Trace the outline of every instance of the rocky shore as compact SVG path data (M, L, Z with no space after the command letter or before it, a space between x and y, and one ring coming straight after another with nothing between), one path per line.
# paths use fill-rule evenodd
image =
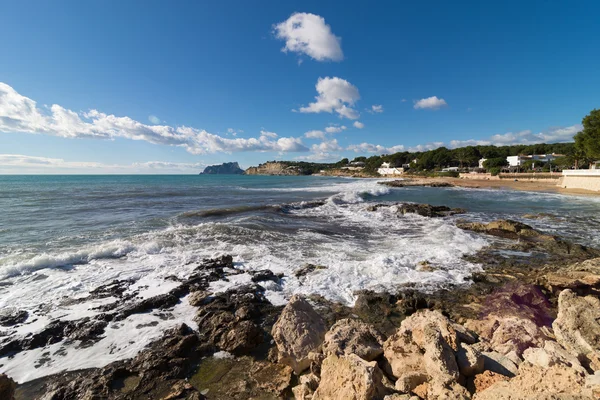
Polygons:
M407 284L395 293L358 292L353 308L315 296L293 296L284 307L272 305L263 295L265 283L280 282L281 277L268 270L253 272L253 283L216 294L209 291L209 282L238 274L230 255L198 263L194 273L166 294L138 301L124 300L106 309L100 316L54 325L26 339L0 341L0 353L4 356L26 349L42 347L64 338L84 343L101 338L106 322L153 310L167 310L183 300L196 308L197 331L184 324L168 333L132 359L112 363L103 368L69 372L17 385L8 376L0 376L0 398L33 399L293 399L477 399L600 399L600 252L508 219L486 224L464 220L456 223L462 229L498 238L493 245L465 259L483 266L468 283L425 293ZM382 207L395 207L398 213L417 213L428 218L441 218L464 210L424 205L373 205L370 212ZM122 296L130 282L117 281L93 291L90 296ZM18 325L23 314L17 309L3 319L4 323ZM299 276L314 273L325 266L307 265L297 272ZM435 270L436 265L419 266Z

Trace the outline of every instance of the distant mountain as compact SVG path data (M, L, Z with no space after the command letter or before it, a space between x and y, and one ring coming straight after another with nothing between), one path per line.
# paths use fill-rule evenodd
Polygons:
M242 170L237 162L231 162L227 163L224 163L220 165L207 166L201 174L243 174L245 170Z

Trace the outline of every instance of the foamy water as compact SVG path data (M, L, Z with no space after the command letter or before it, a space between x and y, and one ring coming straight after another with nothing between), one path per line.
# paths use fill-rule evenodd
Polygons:
M474 253L488 244L487 238L457 229L454 218L427 218L416 215L399 216L391 206L368 212L368 204L410 201L468 208L471 219L521 218L523 213L552 211L554 216L526 222L550 231L564 231L574 240L594 245L595 236L584 233L600 226L594 211L600 211L600 204L592 199L512 192L511 207L496 195L486 195L485 191L421 188L390 188L378 185L376 180L292 177L201 177L104 177L42 178L38 181L17 180L0 182L0 211L6 216L0 226L0 308L11 307L29 311L28 321L17 327L0 327L0 334L10 339L42 330L52 320L74 320L99 314L94 308L117 299L89 300L74 305L64 299L82 298L102 284L125 279L136 281L128 290L138 292L138 300L169 292L176 284L168 276L187 277L201 259L231 253L237 268L243 271L268 269L285 275L280 283L264 282L267 298L275 304L284 304L293 293L317 294L352 306L357 290L395 291L408 282L425 291L449 284L461 284L479 266L464 262L463 255ZM61 343L0 358L0 370L22 382L60 371L102 366L119 359L132 357L165 330L184 321L193 327L194 309L185 300L166 313L134 314L122 321L109 323L103 338L85 349L77 343ZM251 275L244 273L210 284L215 293L249 282ZM294 271L307 263L327 267L296 279ZM425 260L437 268L432 272L419 271L417 265Z

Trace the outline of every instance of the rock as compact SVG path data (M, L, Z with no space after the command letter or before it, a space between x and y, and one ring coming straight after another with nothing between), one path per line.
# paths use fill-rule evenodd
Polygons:
M553 324L554 333L558 342L569 352L581 360L585 360L594 371L600 370L600 323L600 299L590 296L582 297L578 296L572 291L568 289L560 293L558 300L558 315Z
M220 349L236 354L247 354L263 342L264 331L252 321L245 320L232 324L231 328L223 335L218 343Z
M12 307L4 307L0 312L0 326L7 327L15 325L21 323L25 322L29 316L28 312L24 310L20 310L16 308Z
M5 374L0 374L0 399L12 400L14 399L14 395L16 388L16 382L10 378Z
M418 384L420 378L423 374L436 384L446 385L456 381L460 376L453 349L458 347L461 342L460 338L471 339L466 331L461 328L457 331L457 326L437 311L421 310L405 319L396 333L389 338L384 344L384 355L391 374L400 380L399 387L406 388Z
M201 291L196 291L191 293L188 298L188 303L194 307L198 307L204 304L207 299L210 295L210 293L209 292L200 290Z
M385 396L383 400L418 400L418 397L409 395L410 394L405 394L393 393L395 394L387 395Z
M367 361L371 361L383 354L383 350L382 346L383 338L376 330L369 325L354 319L343 319L335 323L325 335L325 339L323 345L323 354L328 355L333 354L340 355L353 353Z
M278 283L281 279L283 275L281 274L274 274L271 270L267 269L263 270L247 272L252 276L251 280L253 281L251 282L257 282L272 281Z
M549 303L536 287L516 283L505 286L487 297L482 313L483 317L477 320L470 320L465 323L466 327L478 333L480 337L488 342L493 350L505 355L514 351L519 357L524 350L530 347L541 347L550 334L550 326L553 316Z
M444 385L438 382L433 382L428 385L427 390L427 400L470 400L471 398L470 394L464 387L459 384L455 382L448 385Z
M426 373L418 372L411 372L403 374L396 382L395 385L395 389L400 392L407 393L411 392L418 386L428 381L429 377Z
M474 387L474 392L477 393L483 391L497 382L502 381L507 381L508 377L502 374L497 373L487 370L479 374L475 375L473 383Z
M488 370L508 377L512 377L516 375L518 371L517 365L507 357L497 352L491 351L493 352L483 352L481 353L484 359L484 370Z
M427 204L407 203L399 203L392 206L388 204L377 204L368 206L366 211L376 211L382 207L389 208L402 215L409 214L417 214L426 217L443 217L452 215L465 213L466 209L456 208L450 208L446 206L435 206Z
M513 220L497 220L488 223L472 222L466 222L458 223L457 226L462 229L482 233L488 234L509 239L515 239L534 240L539 241L543 240L548 241L554 241L556 237L541 233L530 226Z
M310 366L309 353L320 350L325 335L326 329L323 319L318 315L310 304L302 297L298 295L294 295L290 300L281 313L272 330L272 335L278 350L278 361L288 365L298 374Z
M590 397L584 396L584 390L585 378L574 370L570 368L560 365L555 365L549 368L543 368L524 362L519 369L519 373L513 378L507 381L500 381L493 384L483 391L477 392L473 398L475 400L504 400L527 399L551 400L558 399L585 399Z
M330 355L323 362L321 369L321 380L319 386L313 396L312 400L347 399L363 400L382 399L386 394L386 390L382 382L383 374L375 362L368 362L353 354L341 356Z
M483 372L484 368L484 359L480 352L473 347L467 344L461 343L457 352L456 353L456 358L457 362L461 375L466 377L470 377Z
M556 342L552 341L546 341L543 348L528 348L523 354L524 360L536 366L544 368L548 368L554 365L564 365L573 369L582 374L586 374L586 370L575 356L569 353Z
M328 267L307 263L295 271L294 270L294 275L298 278L305 276L315 271L316 270L326 269Z
M264 362L256 362L251 370L250 375L253 381L254 381L258 388L274 394L278 396L282 396L291 383L292 374L292 370L289 366Z

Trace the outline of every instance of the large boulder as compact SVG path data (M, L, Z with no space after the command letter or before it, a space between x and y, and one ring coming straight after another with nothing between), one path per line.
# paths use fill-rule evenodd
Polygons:
M281 313L277 321L272 328L272 336L277 346L278 354L278 362L290 365L297 375L308 368L311 363L308 353L320 351L323 342L326 330L324 321L308 302L301 295L294 295L290 300Z
M573 355L581 360L585 360L593 370L600 370L600 300L592 296L581 297L576 295L572 290L567 289L560 293L558 301L558 315L553 324L554 333L558 342Z
M456 354L456 358L459 369L461 374L466 377L470 377L483 372L484 368L484 359L481 353L474 347L465 343L461 343L459 348Z
M374 328L360 321L352 319L342 319L335 323L325 335L325 339L323 345L323 354L328 355L333 354L338 355L349 354L353 353L367 361L371 361L383 354L383 350L382 343L384 339Z
M383 378L383 374L375 362L368 362L353 354L341 356L330 355L323 362L321 369L321 378L320 383L312 399L313 400L347 399L352 400L365 400L382 399L387 394L386 389L382 382Z
M554 365L549 368L545 368L533 365L527 362L523 362L519 368L519 373L513 378L507 381L503 380L495 383L484 390L476 393L473 400L514 400L521 399L554 400L567 399L571 400L588 399L584 386L586 382L585 377L580 374L576 371L563 365Z
M543 348L528 348L523 354L524 360L534 365L539 366L544 368L548 368L554 365L564 365L582 374L586 374L586 371L579 361L578 358L571 354L556 342L552 341L546 341Z
M397 332L384 343L384 354L390 373L398 379L396 389L409 392L426 379L442 385L446 385L456 381L460 375L454 352L461 343L461 338L469 338L468 332L460 332L454 324L437 311L421 310L403 321Z

